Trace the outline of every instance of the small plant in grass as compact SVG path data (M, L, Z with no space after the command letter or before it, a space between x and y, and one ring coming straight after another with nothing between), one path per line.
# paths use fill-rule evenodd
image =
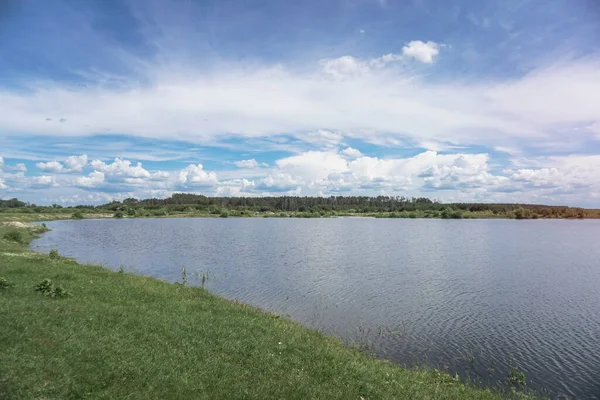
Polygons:
M72 297L72 295L65 289L61 286L55 286L50 279L47 278L38 284L34 286L34 290L50 297L55 298L61 298Z
M119 268L118 272L122 274L126 273L125 272L125 268L122 264Z
M187 271L186 267L183 267L182 270L182 285L184 286L186 285L188 280L187 279Z
M8 282L9 281L5 278L4 277L0 277L0 290L3 289L7 289L12 286L12 284Z
M41 282L34 286L34 290L43 294L49 294L54 290L53 285L51 280L47 278Z
M72 297L72 294L67 291L67 290L60 286L55 286L49 295L53 298L63 298Z
M201 272L203 273L198 272L194 274L200 281L201 279L201 286L204 290L205 286L205 285L208 279L208 272Z
M508 377L507 379L510 384L517 384L523 386L526 384L525 375L524 371L519 368L520 367L514 366L510 367Z
M15 230L9 231L4 234L4 239L15 242L20 243L24 242L23 241L23 236L21 232Z
M454 376L438 371L440 370L435 369L432 371L436 381L440 383L450 385L459 384L460 382L460 378L458 374L456 372Z
M49 255L50 259L57 260L61 258L61 257L56 249L52 249L51 251L50 249Z

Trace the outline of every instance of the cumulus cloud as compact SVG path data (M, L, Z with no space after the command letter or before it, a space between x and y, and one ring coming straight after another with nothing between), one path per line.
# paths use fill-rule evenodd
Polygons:
M259 163L254 159L249 159L247 160L242 160L235 162L235 165L240 168L257 168L259 167Z
M310 151L302 154L281 159L276 161L276 165L280 171L291 176L300 177L304 181L308 183L325 179L330 174L336 172L342 172L347 169L347 161L336 152L330 151L325 152L321 151Z
M346 55L338 58L321 60L323 72L331 77L339 79L357 77L368 71L368 65L362 61L350 55Z
M25 164L21 163L16 163L12 168L12 170L17 172L18 173L23 173L27 172L27 168Z
M181 170L163 171L147 171L139 163L117 158L112 164L100 161L89 163L94 169L90 174L72 179L68 177L47 175L28 177L21 173L0 173L2 190L22 191L28 188L51 191L60 186L53 201L67 200L69 190L82 190L106 198L133 197L166 196L176 191L193 191L209 195L232 196L284 195L375 195L382 194L432 197L448 201L540 202L559 204L581 205L582 197L589 201L600 198L600 156L580 156L540 157L527 159L530 165L498 172L494 167L489 154L449 153L444 154L434 151L424 151L411 157L372 157L363 155L358 149L347 148L318 151L308 151L276 160L271 167L252 169L246 179L235 175L244 170L221 171L227 179L219 181L215 172L205 170L202 164L191 164ZM78 198L85 199L85 194L72 194Z
M90 166L95 170L104 173L108 177L137 178L146 178L150 177L150 173L143 168L142 163L138 162L136 165L132 165L131 161L116 157L113 162L108 164L100 160L95 160L90 162Z
M439 49L440 45L432 41L424 42L419 40L415 40L408 43L402 50L402 54L407 57L414 58L414 59L423 63L433 63L434 59L439 53Z
M279 171L272 171L264 178L259 180L257 184L254 187L256 190L265 194L270 193L277 194L281 194L281 192L285 192L287 194L299 194L302 190L302 185L311 184L311 182L306 182L298 180L290 174Z
M107 191L115 194L122 192L142 191L153 196L157 193L170 193L174 190L190 189L197 188L213 190L219 182L215 173L204 170L202 164L192 164L181 170L163 171L147 171L140 162L134 163L129 160L116 157L113 162L106 162L99 160L93 160L88 164L93 170L90 174L76 178L71 182L72 186L88 190L94 190Z
M252 181L245 179L235 179L222 183L217 189L216 194L217 196L230 197L250 196L253 194L256 183Z
M94 171L86 177L81 177L77 178L76 183L78 186L90 188L94 188L99 186L103 184L105 180L105 173L98 171Z
M213 172L206 172L203 168L202 164L193 165L193 164L180 171L178 178L178 183L183 186L212 186L218 182L217 175Z
M411 157L401 158L384 158L364 156L354 149L349 148L339 151L311 151L278 160L273 168L267 171L265 176L256 180L233 180L221 183L222 187L216 192L229 195L275 194L304 195L355 194L375 195L380 193L431 196L432 191L436 193L436 198L458 201L516 201L526 199L533 201L545 196L555 202L561 198L573 200L569 193L575 193L579 190L587 190L595 193L600 187L600 163L600 158L582 163L588 165L598 164L594 167L576 168L574 158L545 160L562 166L554 170L546 168L521 169L500 174L492 172L489 155L485 153L475 154L460 153L443 154L433 151L426 151ZM560 190L560 197L553 197Z
M68 156L64 163L65 163L66 168L65 169L70 172L81 172L88 161L88 158L86 154L79 156Z
M54 173L58 173L63 172L64 168L64 167L60 162L54 161L44 163L42 162L36 164L37 169L38 168L44 172Z
M80 156L69 156L64 160L64 164L58 161L42 162L36 163L36 167L44 172L53 173L62 173L81 172L86 164L88 159L87 155L82 155Z
M348 157L353 158L358 158L362 156L362 154L359 150L349 147L341 151L342 154Z
M44 188L54 186L56 186L56 181L54 177L55 176L41 175L43 176L34 177L32 182L32 186L38 188Z

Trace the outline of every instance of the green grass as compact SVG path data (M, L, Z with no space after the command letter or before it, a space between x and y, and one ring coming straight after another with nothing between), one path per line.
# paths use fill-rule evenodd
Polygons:
M245 305L219 298L200 288L173 284L132 274L115 272L98 266L81 265L63 257L53 257L29 252L23 244L2 239L6 227L0 227L0 274L9 284L0 291L0 399L323 399L496 399L525 396L518 393L506 395L464 384L435 370L405 369L345 347L337 340L287 320ZM73 297L51 297L33 289L45 279L50 279L53 285L64 287ZM28 242L36 233L31 229L21 229L23 242Z

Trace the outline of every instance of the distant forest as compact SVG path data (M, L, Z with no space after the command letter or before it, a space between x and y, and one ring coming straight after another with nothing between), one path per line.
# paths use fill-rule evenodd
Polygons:
M131 198L96 206L84 205L65 207L56 204L49 206L39 206L14 199L0 201L0 212L29 213L74 213L78 216L91 213L115 213L115 217L135 217L164 216L181 214L200 215L211 215L224 217L247 216L309 217L368 215L377 217L402 218L504 218L526 219L547 218L599 218L599 211L563 206L520 204L456 203L440 203L424 197L412 198L400 196L379 196L375 197L359 196L304 197L292 196L270 197L208 197L203 195L179 193L164 199L151 198L142 200Z

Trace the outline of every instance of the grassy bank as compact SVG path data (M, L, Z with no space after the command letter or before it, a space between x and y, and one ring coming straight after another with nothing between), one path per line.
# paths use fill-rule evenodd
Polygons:
M37 229L1 226L0 231L0 279L0 329L0 399L253 399L498 399L507 397L490 391L463 384L448 375L433 371L400 368L345 347L338 341L289 321L245 305L225 300L196 287L187 287L131 274L116 272L97 266L82 265L56 255L40 255L26 250ZM49 278L54 286L47 294L34 290L34 286ZM516 392L512 397L524 397Z

